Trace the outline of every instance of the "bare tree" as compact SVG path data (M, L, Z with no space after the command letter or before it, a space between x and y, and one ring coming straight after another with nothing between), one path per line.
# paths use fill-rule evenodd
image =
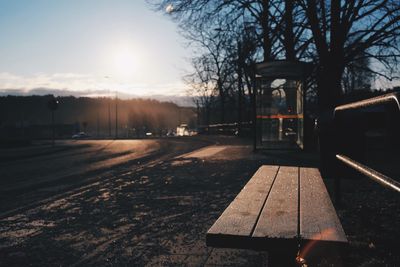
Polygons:
M352 92L356 90L370 90L375 74L370 72L370 59L368 58L361 57L348 65L347 65L344 71L342 79L342 85L344 93L348 93Z
M231 78L235 71L232 67L231 60L232 55L231 50L231 39L226 31L225 35L223 39L219 30L214 31L199 31L195 33L187 33L186 36L192 43L197 45L200 53L197 57L192 60L192 64L195 69L195 75L199 75L198 79L203 85L200 87L209 89L210 85L218 95L220 104L220 122L224 123L226 118L225 115L225 106L227 98L235 80ZM203 87L206 82L207 87ZM218 38L215 36L218 34Z
M318 98L321 111L332 109L340 101L342 92L341 81L346 67L363 57L371 58L384 65L388 71L397 63L400 55L399 45L400 23L400 2L396 0L359 0L347 1L333 0L329 1L311 0L302 0L301 3L307 17L315 46L317 69ZM370 72L392 79L392 77L372 69L377 66L372 64L368 67Z
M156 10L163 12L167 10L171 18L179 24L183 34L200 31L205 32L219 27L224 29L234 31L238 28L243 30L243 24L245 21L247 25L252 25L255 29L258 36L258 45L262 51L262 60L270 60L276 57L274 53L273 44L279 41L277 33L277 19L280 15L280 11L270 7L272 0L232 0L228 1L224 0L148 0L148 2L154 6Z
M259 61L268 61L277 59L304 60L315 63L315 70L313 76L317 85L317 93L320 111L330 110L340 102L342 93L342 80L344 73L366 57L371 64L364 66L372 74L390 80L396 78L395 73L400 54L399 44L400 32L400 2L396 0L300 0L296 1L286 0L150 0L160 11L169 6L170 15L180 26L184 34L198 32L206 33L211 31L217 27L228 28L233 32L243 31L245 23L252 26L257 37L255 40L256 52L252 59ZM251 81L251 71L245 71L243 77L249 89ZM214 39L225 39L224 33L214 34ZM248 66L247 70L253 69Z
M206 124L210 124L210 113L211 105L215 96L215 84L212 80L211 74L208 69L204 64L208 61L203 61L197 58L192 60L192 64L194 69L194 72L185 76L184 80L190 87L189 91L188 93L194 97L197 106L204 109L202 113L205 114L202 123Z

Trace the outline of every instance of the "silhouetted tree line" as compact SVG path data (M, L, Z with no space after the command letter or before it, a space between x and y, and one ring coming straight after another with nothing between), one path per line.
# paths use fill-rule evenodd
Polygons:
M192 108L180 107L172 103L146 99L136 99L126 100L102 97L94 98L82 97L78 98L70 96L71 97L57 97L59 104L54 113L56 129L56 137L69 137L76 132L83 131L94 137L115 137L116 123L116 107L118 111L117 128L119 138L131 137L144 137L147 133L158 136L174 130L180 123L186 123L194 127L196 122L196 111ZM51 125L51 112L48 107L48 102L54 96L12 96L0 97L0 137L5 138L48 138Z
M148 0L158 11L165 12L180 26L181 32L195 52L192 62L194 71L185 77L186 82L192 87L191 92L197 99L197 104L202 113L203 122L208 123L218 118L219 122L245 121L249 116L252 92L255 82L255 63L283 59L292 61L299 60L312 63L313 67L312 75L308 81L307 99L317 104L317 112L327 112L344 101L344 94L359 89L367 89L371 87L371 82L376 78L390 80L396 78L400 53L400 0L301 0L297 1L285 0Z

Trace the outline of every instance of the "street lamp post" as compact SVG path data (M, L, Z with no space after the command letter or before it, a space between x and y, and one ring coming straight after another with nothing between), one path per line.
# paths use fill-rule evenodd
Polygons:
M116 92L115 107L115 139L118 139L118 101L117 90Z
M108 122L109 134L109 138L111 138L111 100L110 93L108 93Z
M52 130L52 145L54 148L55 144L55 131L54 114L55 111L58 107L59 102L57 99L53 97L48 101L47 105L51 112Z
M239 137L240 136L242 131L242 97L243 99L242 90L243 86L242 81L242 64L243 60L242 55L242 45L241 40L238 40L237 46L238 54L237 70L238 74L238 130L237 128Z
M96 128L96 134L98 140L99 138L99 134L100 136L99 131L99 123L100 125L99 119L100 121L99 111L97 111L97 115Z
M115 139L119 138L118 137L118 102L117 89L115 92ZM109 127L109 136L111 139L111 102L110 89L108 94L109 96L108 109ZM110 79L110 77L108 76L104 76L105 79Z
M110 139L111 137L111 101L110 90L108 87L108 96L107 94L108 102L107 100L108 104L108 133L109 131L108 135ZM104 79L108 79L111 77L107 76L104 76Z

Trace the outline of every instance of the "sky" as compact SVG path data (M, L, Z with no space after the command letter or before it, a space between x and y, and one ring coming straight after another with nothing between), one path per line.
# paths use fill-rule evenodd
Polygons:
M79 94L83 92L96 94L103 92L112 94L116 91L122 94L130 94L140 96L163 95L185 95L187 89L181 77L189 67L188 59L190 55L189 49L184 47L184 40L178 33L177 26L168 18L168 14L155 13L144 0L0 0L0 91L29 93L33 88L37 91L45 89L57 89Z

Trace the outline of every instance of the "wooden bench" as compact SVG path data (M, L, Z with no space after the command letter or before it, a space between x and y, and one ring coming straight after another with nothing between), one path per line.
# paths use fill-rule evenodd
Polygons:
M348 242L318 169L312 168L264 165L259 169L219 218L208 231L206 237L207 246L226 248L239 248L270 251L270 254L290 253L298 250L300 246L304 247L312 241L314 245L317 241L319 247L324 246L335 247L344 245Z

